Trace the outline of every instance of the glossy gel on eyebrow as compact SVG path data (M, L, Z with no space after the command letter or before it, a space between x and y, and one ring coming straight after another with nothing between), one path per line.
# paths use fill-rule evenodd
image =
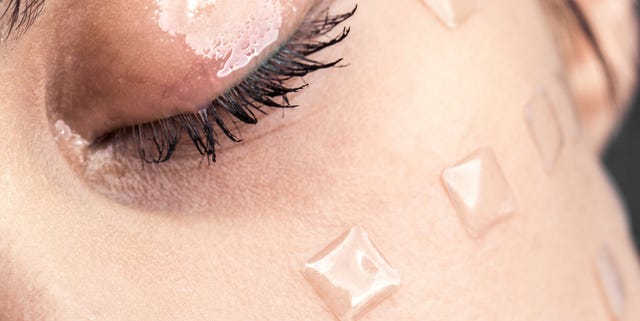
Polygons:
M399 287L401 280L400 274L390 266L387 261L372 243L367 234L362 228L355 227L338 238L317 254L304 266L303 274L316 292L339 320L344 321L354 320L379 304Z
M559 122L555 107L552 103L546 91L541 89L536 92L525 108L525 118L530 135L542 160L545 169L547 173L551 172L555 166L562 149L565 141Z
M515 212L515 199L512 190L507 182L495 156L491 149L485 148L477 151L462 160L454 166L443 171L442 180L450 199L469 235L473 237L479 237L491 227L503 219L508 217Z
M278 40L282 23L282 9L279 0L249 0L239 6L236 0L155 0L158 8L155 14L160 28L172 36L180 37L195 55L221 62L221 66L216 75L221 78L228 76L235 71L245 67L268 47ZM245 17L240 19L236 17Z
M480 7L479 0L422 0L425 4L429 6L432 10L448 28L453 28L458 27L471 17L472 15L478 11Z

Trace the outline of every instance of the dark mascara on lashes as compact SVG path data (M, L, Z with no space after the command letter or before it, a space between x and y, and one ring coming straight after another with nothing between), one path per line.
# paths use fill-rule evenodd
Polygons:
M44 11L44 0L0 0L0 40L8 39L12 35L18 37L25 33L27 30Z

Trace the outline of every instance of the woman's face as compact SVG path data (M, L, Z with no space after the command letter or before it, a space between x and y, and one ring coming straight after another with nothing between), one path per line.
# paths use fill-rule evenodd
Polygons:
M296 108L252 110L259 124L246 124L227 114L219 116L233 134L242 133L240 144L227 139L220 126L191 115L206 103L243 84L278 84L279 75L253 72L261 65L281 66L292 60L273 61L277 47L300 50L313 43L308 32L328 7L331 14L349 13L357 3L352 0L285 0L200 1L200 10L189 1L102 1L46 0L44 11L29 29L17 29L0 47L0 227L0 320L202 320L331 320L332 316L299 271L306 261L351 226L362 226L404 281L397 292L366 315L367 320L482 319L499 320L605 320L609 310L592 264L601 248L608 247L617 264L626 299L625 313L630 321L640 317L640 273L620 204L599 164L597 153L633 92L636 35L631 1L578 1L600 45L601 57L563 2L487 0L454 28L447 28L424 0L370 0L359 2L356 13L330 32L333 37L349 26L348 38L310 56L316 62L344 61L283 83L292 86L310 85L288 96ZM512 190L516 212L478 238L469 237L441 182L442 171L481 147L491 147ZM144 162L158 157L151 138L166 138L177 123L216 129L215 144L209 144L203 128L198 133L202 157L185 132L168 162L157 164ZM552 118L541 123L543 138L533 135L525 114L532 99L543 92L553 109ZM608 80L600 59L604 58L612 76ZM615 82L615 94L611 95L608 81ZM217 105L204 118L211 120Z

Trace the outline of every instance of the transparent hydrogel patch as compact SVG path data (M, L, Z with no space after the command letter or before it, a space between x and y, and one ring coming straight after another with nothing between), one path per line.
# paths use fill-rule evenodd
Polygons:
M598 253L595 259L595 269L597 278L599 283L599 287L605 300L612 317L615 320L622 320L624 313L626 301L626 295L620 272L614 259L608 247L603 247Z
M399 287L401 280L399 272L392 268L387 261L373 244L364 230L358 227L354 227L335 240L306 263L302 271L304 276L337 319L342 321L353 320L378 305Z
M513 214L516 208L515 198L512 190L507 181L492 149L484 148L476 151L453 166L444 170L442 176L442 180L451 201L467 231L473 237L479 237L492 226Z
M542 90L538 90L525 107L524 115L529 132L543 163L546 172L550 173L555 166L565 143L565 141L558 118L556 108L550 99L546 91Z

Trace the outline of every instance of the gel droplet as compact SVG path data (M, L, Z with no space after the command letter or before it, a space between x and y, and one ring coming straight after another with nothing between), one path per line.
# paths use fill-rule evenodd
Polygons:
M462 24L472 16L476 12L480 9L479 0L423 0L448 28L454 28Z
M74 132L63 120L57 120L54 125L56 132L55 139L58 141L63 141L68 143L73 146L80 147L80 148L88 146L88 142L79 135Z
M399 287L401 280L400 274L390 266L387 261L372 243L367 234L362 228L354 227L334 241L310 260L304 267L303 274L319 296L340 321L354 320L379 304Z
M156 15L160 28L172 36L183 38L185 43L196 55L210 59L223 61L221 69L217 73L217 77L225 77L237 70L247 66L256 57L272 44L277 41L282 23L282 10L279 0L247 0L240 4L235 0L155 0L158 7Z
M89 145L89 142L76 133L62 120L57 120L54 124L54 138L63 152L68 153L72 159L76 160L77 164L83 164L85 161L85 157L84 153Z
M624 314L625 307L626 295L618 268L608 248L604 246L596 256L595 265L596 272L600 288L609 310L614 320L621 320Z
M515 198L512 191L492 150L485 148L477 151L465 158L454 166L445 170L442 175L442 179L452 203L470 236L479 237L492 226L515 212Z
M525 119L531 136L542 160L545 169L547 173L551 172L555 166L564 144L564 139L556 112L555 108L545 91L539 90L532 98L525 108Z

